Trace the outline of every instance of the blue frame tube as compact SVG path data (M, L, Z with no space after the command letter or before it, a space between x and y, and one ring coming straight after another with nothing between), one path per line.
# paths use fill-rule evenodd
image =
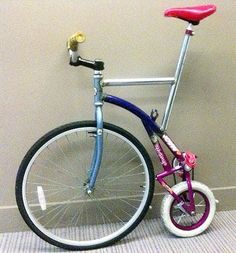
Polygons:
M163 134L163 132L160 128L159 125L155 123L156 122L152 120L151 117L142 110L133 104L125 100L115 96L109 95L105 95L103 99L104 101L118 106L127 110L135 115L140 118L147 132L150 137L156 134L160 136L164 135Z
M102 108L103 104L102 97L102 88L100 83L102 79L102 75L100 71L95 71L94 76L94 88L95 92L94 96L95 116L96 124L96 131L95 138L96 136L94 151L92 161L90 167L88 179L88 193L92 192L95 184L96 180L100 167L102 159L103 147L103 117Z

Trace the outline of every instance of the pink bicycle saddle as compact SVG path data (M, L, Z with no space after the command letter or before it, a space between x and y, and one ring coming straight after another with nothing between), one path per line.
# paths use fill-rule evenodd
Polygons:
M175 17L189 22L195 25L199 24L200 21L208 16L209 16L215 12L216 10L216 6L214 5L202 5L198 6L190 7L172 8L168 9L164 12L164 16L169 17Z

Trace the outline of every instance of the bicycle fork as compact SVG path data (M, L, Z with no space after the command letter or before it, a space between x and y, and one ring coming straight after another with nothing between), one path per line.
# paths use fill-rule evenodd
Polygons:
M88 174L87 194L91 194L93 192L95 184L99 171L102 159L103 147L103 115L102 108L103 104L102 97L103 94L101 82L103 78L102 73L101 71L94 70L94 100L95 114L96 126L95 141L94 150L92 160Z

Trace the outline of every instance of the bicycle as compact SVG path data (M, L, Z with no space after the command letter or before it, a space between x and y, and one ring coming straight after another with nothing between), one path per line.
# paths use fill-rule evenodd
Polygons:
M194 34L192 27L199 24L201 20L212 14L216 11L216 5L203 5L192 7L166 9L165 16L178 18L188 22L176 70L174 77L103 80L104 63L100 60L86 60L80 57L78 51L78 44L86 39L82 33L78 33L68 38L68 47L70 55L70 64L74 66L83 66L94 70L94 96L95 120L76 122L61 126L51 131L38 140L28 151L20 165L16 181L16 199L21 215L30 228L43 239L56 246L72 250L85 250L98 248L110 245L130 233L143 219L150 206L154 189L154 172L151 160L143 145L135 137L125 130L115 125L103 121L102 109L104 102L118 106L129 111L140 119L152 143L163 169L155 178L167 191L162 201L161 208L161 217L167 229L176 236L185 237L195 236L206 230L212 221L216 210L216 201L212 192L207 186L192 179L190 174L195 170L197 156L193 153L181 151L166 133L169 120L184 64L185 59L190 39ZM153 109L150 116L133 104L120 98L103 93L103 88L107 86L154 85L170 85L170 91L161 126L156 123L158 112ZM176 174L183 181L171 187L166 183L165 177ZM167 158L159 139L164 143L174 156L172 164Z

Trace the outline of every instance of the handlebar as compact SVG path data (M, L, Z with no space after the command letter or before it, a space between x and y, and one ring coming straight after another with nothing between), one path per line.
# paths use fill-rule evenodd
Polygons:
M94 70L96 70L100 71L104 69L104 64L101 60L97 60L93 61L87 60L80 57L78 51L78 45L79 43L83 43L86 39L86 38L83 32L77 32L68 38L67 43L67 47L69 51L70 57L70 65L75 66L82 66L90 68Z

